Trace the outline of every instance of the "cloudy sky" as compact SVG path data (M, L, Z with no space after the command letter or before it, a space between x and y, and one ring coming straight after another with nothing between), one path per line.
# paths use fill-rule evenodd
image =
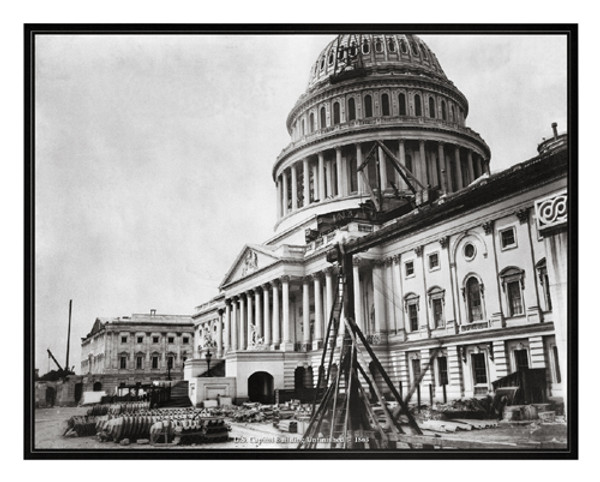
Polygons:
M306 86L310 66L333 35L247 36L71 36L55 35L36 38L36 148L35 207L36 366L43 374L50 368L45 351L48 346L62 363L65 353L69 298L73 300L73 317L71 361L79 372L80 337L86 336L97 316L120 316L157 309L158 313L191 314L195 306L213 297L226 271L245 243L258 243L270 237L275 220L275 192L270 170L277 155L289 142L284 119ZM499 170L535 156L537 143L551 135L550 123L558 121L560 131L567 129L566 38L555 36L453 36L421 35L437 56L447 75L466 96L471 106L467 124L482 135L492 150L491 170Z

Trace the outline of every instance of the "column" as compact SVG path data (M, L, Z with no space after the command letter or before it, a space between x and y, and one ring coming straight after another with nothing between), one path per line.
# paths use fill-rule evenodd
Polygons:
M303 204L304 207L308 206L310 202L310 182L309 161L307 157L303 161L303 195L304 199Z
M293 344L290 335L290 327L289 304L289 286L290 276L284 276L281 278L282 282L282 324L283 324L282 328L283 336L282 349L285 351L293 351Z
M254 291L255 301L255 316L254 321L255 319L255 324L256 342L258 339L263 337L262 321L262 312L261 297L260 288L258 288Z
M343 170L342 161L342 152L340 147L336 147L335 151L336 155L336 159L337 181L337 193L338 197L344 196Z
M287 202L288 196L288 180L287 175L285 170L284 170L281 175L282 181L282 189L283 193L282 206L282 211L284 217L288 214L288 206Z
M230 344L231 320L231 301L226 299L225 304L225 323L224 330L225 328L224 339L224 353L227 353L230 349L231 345Z
M238 339L237 326L238 328L237 314L238 298L234 297L231 304L231 349L236 352L238 348Z
M387 258L385 261L385 297L387 300L387 312L386 317L388 329L389 332L397 332L397 326L395 320L396 305L395 300L395 291L393 285L393 262L392 258Z
M269 284L265 284L262 288L263 288L263 313L264 341L264 345L270 346L271 342L271 328L270 307Z
M463 183L463 179L461 162L460 155L460 150L459 146L455 146L455 161L457 176L457 181L456 190L464 188Z
M429 349L420 349L421 373L425 373L422 379L421 388L421 397L422 403L429 403L429 385L431 384L435 388L433 372L435 368L433 365L427 369L429 361L431 354Z
M245 350L247 346L246 343L246 334L245 330L246 324L246 313L245 306L244 295L240 295L239 304L239 326L238 330L239 340L239 350Z
M358 169L363 162L362 146L359 142L356 146L356 156L357 178L357 183L359 195L361 193L365 193L367 190L364 184L364 180L362 174Z
M279 293L279 285L277 280L272 282L273 300L273 320L272 318L273 336L272 343L274 347L278 347L280 343L280 316Z
M318 152L318 196L320 201L322 202L326 199L325 180L325 172L324 157L322 152Z
M430 184L429 177L429 170L427 164L426 154L425 149L425 141L421 140L419 142L419 156L420 160L419 164L419 169L420 173L419 178L421 182L424 186L428 186Z
M325 271L325 278L326 300L325 306L326 308L326 323L328 323L330 318L333 305L333 267L328 267Z
M381 188L383 192L388 187L387 170L387 164L385 154L381 146L378 146L379 171L381 183Z
M252 300L254 293L251 289L250 291L246 293L246 309L247 323L246 327L247 339L247 346L249 347L254 344L252 337L255 325L253 313L253 302Z
M395 286L397 289L397 300L396 313L397 331L402 337L403 340L406 334L405 327L403 304L403 296L401 265L401 258L399 254L392 257L393 262L392 271Z
M303 317L303 346L308 348L310 341L310 281L309 277L304 277L302 287L302 295Z
M313 196L313 202L315 202L319 199L318 182L319 177L318 170L318 165L315 163L313 163L311 168L313 180L312 189L311 191ZM309 186L310 188L310 184L309 182Z
M217 357L220 358L223 356L223 318L224 310L219 308L218 312L219 318L218 316L217 337Z
M406 155L405 144L404 140L399 140L399 161L402 167L406 167ZM407 189L408 187L405 182L399 174L398 175L398 184L399 190Z
M353 280L354 298L354 302L355 320L357 325L361 331L365 332L364 327L363 318L362 297L362 293L360 283L360 277L359 268L361 263L361 259L355 256L353 259Z
M468 173L469 183L471 183L475 180L475 176L473 166L473 162L472 151L468 149L467 158L467 163Z
M296 165L295 164L291 166L291 181L292 187L291 185L292 199L291 210L295 212L298 208L298 194L297 190L298 186L297 177Z
M447 194L449 191L449 172L447 164L444 153L444 145L441 141L438 145L438 153L439 163L442 175L442 189L444 194Z
M276 182L276 191L277 203L276 201L277 209L277 219L280 219L282 216L282 208L283 204L282 199L282 185L280 179L280 177L277 177Z
M330 158L330 160L326 161L327 168L326 183L326 191L328 196L333 197L334 193L333 184L333 162Z
M379 260L375 260L373 263L372 274L373 278L374 298L375 322L375 331L377 334L386 333L385 313L385 309L383 293L384 293L383 280L383 269L382 271L383 262Z
M315 334L312 347L314 349L320 349L323 337L323 313L322 298L321 277L320 273L313 273L312 276L314 288L315 298Z

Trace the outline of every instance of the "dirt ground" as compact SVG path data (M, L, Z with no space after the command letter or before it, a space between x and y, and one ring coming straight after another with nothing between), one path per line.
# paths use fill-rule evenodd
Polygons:
M567 425L560 424L520 423L522 424L501 424L497 427L488 429L457 432L443 435L443 439L451 439L506 444L506 449L567 449ZM140 445L135 443L125 446L112 442L100 442L94 437L62 437L67 421L73 415L86 415L88 408L81 407L56 407L35 410L34 443L35 449L111 450L126 450L153 449L151 445ZM297 445L300 435L281 432L270 423L231 423L230 441L223 443L168 447L175 450L224 449L294 449Z

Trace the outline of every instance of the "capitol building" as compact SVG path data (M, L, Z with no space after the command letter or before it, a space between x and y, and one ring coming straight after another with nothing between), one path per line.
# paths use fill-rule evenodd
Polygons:
M346 34L335 37L307 69L310 81L285 120L290 139L272 165L273 197L277 214L273 236L261 244L247 244L232 262L213 300L200 300L193 316L195 335L193 359L186 359L184 373L192 391L200 389L193 382L206 371L206 354L213 355L209 365L223 373L222 394L237 399L272 403L279 394L300 395L316 386L328 321L341 286L337 263L328 261L327 254L339 243L359 243L366 248L353 257L354 318L393 382L405 395L417 381L424 400L440 401L494 395L494 382L524 369L543 374L538 386L548 400L562 401L566 398L567 314L567 232L568 136L548 124L549 138L538 145L538 155L497 173L490 170L492 154L484 139L468 125L469 101L446 75L435 53L415 34Z

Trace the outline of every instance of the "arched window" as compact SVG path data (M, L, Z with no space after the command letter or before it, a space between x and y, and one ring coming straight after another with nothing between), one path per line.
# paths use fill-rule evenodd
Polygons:
M301 126L301 131L303 137L305 134L305 123L304 119L302 119Z
M482 288L477 278L472 275L467 281L465 285L465 294L467 307L468 322L474 322L483 320Z
M340 122L340 106L339 102L335 101L333 105L333 110L334 124L339 124Z
M414 102L415 116L422 116L422 109L421 102L421 98L419 94L415 94L414 97Z
M372 103L372 99L370 95L366 95L364 98L364 114L365 118L369 118L373 116Z
M381 97L382 113L383 116L389 116L390 114L389 97L387 93L383 93Z
M400 93L399 96L399 115L404 116L406 115L406 97L404 93Z
M435 112L435 101L433 97L429 97L429 116L430 118L434 118L436 117Z
M404 300L405 304L405 311L407 315L408 321L408 326L411 332L417 332L419 329L419 319L418 315L419 307L419 296L414 293L410 293L405 296Z
M447 119L447 117L446 104L444 100L441 101L442 118L445 122Z
M309 118L309 128L311 133L314 132L315 128L315 119L314 114L315 113L311 112Z
M391 52L395 52L395 44L392 38L389 38L388 41L388 50Z
M383 52L383 44L381 40L381 39L378 38L375 43L375 48L376 52L380 53Z
M330 52L328 59L328 63L329 65L333 64L334 58L334 53L332 52Z
M412 51L413 55L418 56L419 54L417 46L415 42L411 42Z
M368 40L365 39L363 42L362 49L363 54L368 54L370 49L369 50L369 45Z
M325 58L324 56L321 60L320 67L320 68L322 71L325 65Z
M355 101L353 97L350 97L348 101L348 111L347 118L348 116L348 121L351 121L356 119L356 110Z
M450 106L450 121L453 122L455 121L454 114L454 108L452 104Z
M428 59L428 55L426 50L424 46L422 45L421 44L421 49L423 56L423 57L426 61Z
M536 264L536 269L538 273L538 277L539 281L542 286L543 290L545 305L545 311L552 311L552 304L550 292L549 281L547 270L546 258L544 258Z
M409 52L408 51L407 45L405 40L401 40L400 44L400 48L401 52L405 54Z
M320 110L320 128L322 129L326 128L326 109L323 105Z

